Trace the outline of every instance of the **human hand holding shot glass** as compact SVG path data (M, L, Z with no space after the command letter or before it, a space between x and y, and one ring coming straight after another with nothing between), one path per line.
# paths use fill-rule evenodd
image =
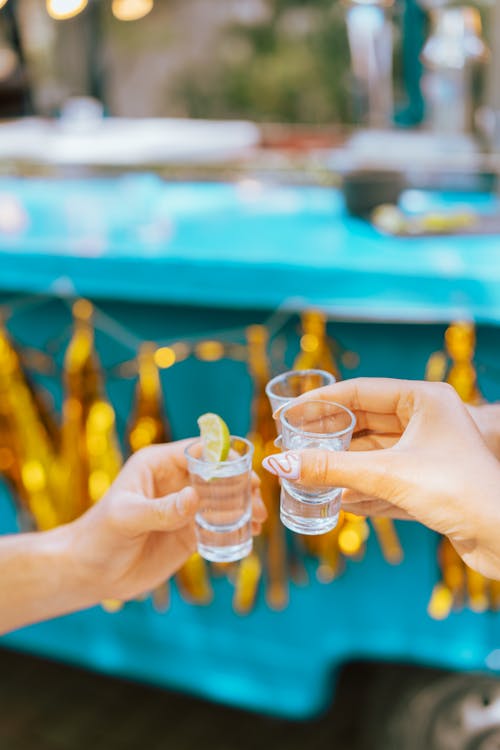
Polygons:
M252 469L253 445L243 437L231 436L227 427L221 418L213 414L205 414L198 420L202 437L190 444L185 451L191 483L199 498L200 504L195 519L199 555L212 562L232 562L246 557L252 550Z
M354 414L347 408L337 403L316 400L293 401L281 408L279 415L281 427L280 447L287 453L273 455L266 458L263 463L264 468L282 478L282 486L280 516L284 525L295 532L307 535L322 534L335 528L339 517L342 488L334 487L315 487L300 482L300 459L295 451L310 449L319 449L329 451L343 451L349 448L356 422Z

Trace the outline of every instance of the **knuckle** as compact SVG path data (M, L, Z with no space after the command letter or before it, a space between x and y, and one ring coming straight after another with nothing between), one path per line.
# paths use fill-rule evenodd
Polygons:
M157 501L152 504L151 512L154 520L158 522L158 523L165 522L168 516L166 507L165 507L163 502Z
M454 387L448 383L442 382L429 384L431 387L429 392L441 401L447 402L456 402L459 398L457 393Z
M458 397L456 391L454 387L448 383L444 382L440 382L435 384L437 392L444 397L456 399Z
M152 452L152 447L150 446L145 447L141 448L133 454L129 460L130 461L134 462L135 465L147 464Z
M328 484L331 475L334 469L334 460L333 453L328 451L321 450L314 453L313 466L313 476L316 481L321 484Z

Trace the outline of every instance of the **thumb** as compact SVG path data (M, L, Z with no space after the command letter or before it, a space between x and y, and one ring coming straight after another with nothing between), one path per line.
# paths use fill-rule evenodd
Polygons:
M122 512L125 511L125 515L122 519L130 531L139 534L157 531L162 532L173 531L183 527L192 521L199 504L198 496L192 487L185 487L181 491L156 499L151 499L135 495L126 511L122 506Z
M301 451L289 451L267 457L263 462L264 468L276 475L289 481L299 481L304 484L321 487L337 487L348 488L366 495L375 496L381 499L388 500L393 497L397 478L390 472L394 457L389 449L368 451L334 451L309 449Z

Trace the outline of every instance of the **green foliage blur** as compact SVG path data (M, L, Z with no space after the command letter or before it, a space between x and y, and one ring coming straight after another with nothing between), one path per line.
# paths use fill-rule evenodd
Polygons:
M266 0L266 16L251 23L233 23L224 29L213 59L202 70L185 71L177 77L175 95L189 117L239 117L271 122L316 123L346 122L349 118L348 76L349 72L349 54L343 9L340 3L330 0Z

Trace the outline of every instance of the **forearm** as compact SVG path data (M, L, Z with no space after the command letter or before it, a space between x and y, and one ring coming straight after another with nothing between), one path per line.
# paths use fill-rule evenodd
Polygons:
M71 535L68 527L61 527L52 531L0 537L0 634L23 626L87 607L96 603L89 587L80 578L71 556Z

